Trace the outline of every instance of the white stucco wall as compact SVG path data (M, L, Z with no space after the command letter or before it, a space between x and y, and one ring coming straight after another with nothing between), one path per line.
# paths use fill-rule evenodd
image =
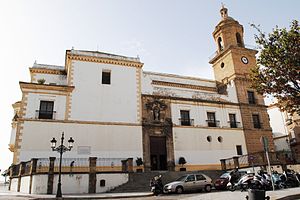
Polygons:
M104 122L122 122L135 123L139 122L137 115L140 100L137 94L138 85L137 84L137 79L136 68L132 67L121 66L108 64L94 63L89 62L73 61L73 85L76 87L72 93L71 110L71 119L74 120L97 121ZM107 70L111 72L111 84L102 84L102 71Z
M17 192L18 184L18 178L14 178L12 179L11 180L11 186L10 191Z
M97 174L96 192L97 193L101 193L112 190L114 188L127 182L128 182L128 174L124 173L115 173L113 174ZM105 187L100 187L100 182L102 179L105 180Z
M270 125L272 128L272 132L275 133L281 133L287 136L288 132L286 129L285 122L286 124L285 117L284 113L279 110L279 108L275 107L271 107L273 108L269 108L267 111L270 117Z
M44 175L38 174L40 175L33 175L32 180L32 194L47 194L47 187L48 179L48 175Z
M290 151L289 143L286 141L287 137L283 137L281 138L274 138L275 151L281 151L283 150Z
M33 73L35 80L33 83L37 83L39 79L45 79L45 84L51 84L55 83L57 85L67 85L67 79L66 75L47 74L37 73Z
M75 174L71 176L67 174L62 174L61 177L62 188L62 192L65 194L73 194L88 193L89 177L89 175L87 174ZM56 193L57 189L58 178L58 174L54 176L53 187L53 192Z
M172 121L177 125L180 125L179 118L181 118L180 114L180 110L189 110L190 112L190 119L194 119L194 125L197 126L202 126L207 127L207 112L215 112L216 120L221 122L220 123L220 127L230 127L230 124L228 123L229 119L229 114L236 114L236 122L240 122L240 126L242 126L241 121L241 116L240 111L238 107L232 106L224 107L223 105L207 106L207 104L205 104L199 103L198 105L180 104L172 103L171 106Z
M25 193L29 193L30 181L30 176L25 176L21 178L20 192Z
M76 158L98 157L107 158L117 158L142 157L142 130L141 126L102 125L90 124L62 123L52 122L25 121L22 135L22 139L20 157L20 161L27 161L33 158L47 158L50 156L58 156L57 152L52 152L50 145L50 141L54 136L58 141L63 131L65 134L65 143L67 146L67 140L72 136L75 141L73 150L65 153L63 157ZM78 154L78 146L87 146L91 147L91 154Z
M54 115L54 119L61 120L63 120L65 116L66 104L66 96L62 95L57 95L49 93L49 91L45 91L50 94L46 94L30 93L28 95L27 106L26 111L25 118L29 118L34 119L38 117L38 115L36 111L40 109L40 101L54 101L54 111L56 112Z
M242 145L243 154L247 154L243 131L241 130L232 129L202 128L197 128L175 127L173 130L174 144L175 160L178 165L178 158L184 156L188 164L219 164L221 159L228 158L236 155L236 145ZM223 142L219 143L217 139L220 135L223 139ZM212 140L211 142L207 142L207 136L211 136Z
M8 144L13 144L14 145L15 144L16 130L16 126L15 128L13 127L12 127L10 139L10 143Z

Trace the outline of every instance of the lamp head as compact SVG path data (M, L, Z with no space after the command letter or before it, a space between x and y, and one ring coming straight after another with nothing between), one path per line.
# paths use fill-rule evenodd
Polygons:
M74 146L73 145L74 141L72 137L70 137L70 139L68 141L68 145L70 149Z
M55 138L53 137L54 138L50 141L51 143L51 147L53 150L56 146L56 142L57 142Z

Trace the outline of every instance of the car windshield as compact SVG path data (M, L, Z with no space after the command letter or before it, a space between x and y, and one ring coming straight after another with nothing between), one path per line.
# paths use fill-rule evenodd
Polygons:
M182 176L175 181L184 181L185 180L187 176Z
M221 175L220 178L228 178L229 177L229 173L225 173Z

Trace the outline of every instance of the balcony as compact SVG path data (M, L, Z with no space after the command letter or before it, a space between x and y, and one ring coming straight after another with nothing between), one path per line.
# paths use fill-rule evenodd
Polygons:
M241 128L241 123L240 122L228 121L228 122L230 126L230 128Z
M208 127L219 127L220 125L220 121L216 120L206 120Z
M179 124L182 126L193 126L194 124L194 119L191 119L179 118Z
M48 111L40 110L36 110L35 119L55 119L56 117L56 111Z

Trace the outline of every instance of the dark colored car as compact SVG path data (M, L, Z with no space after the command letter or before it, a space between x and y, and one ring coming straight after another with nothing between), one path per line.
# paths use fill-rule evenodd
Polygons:
M216 179L214 183L215 188L218 190L222 190L226 189L226 187L229 181L230 177L230 172L227 172L223 174L219 177L221 178ZM239 173L240 177L247 173L246 171L239 171Z
M215 188L218 190L222 190L226 189L226 187L229 181L230 175L230 173L228 172L225 173L220 176L220 178L216 179L214 183Z

